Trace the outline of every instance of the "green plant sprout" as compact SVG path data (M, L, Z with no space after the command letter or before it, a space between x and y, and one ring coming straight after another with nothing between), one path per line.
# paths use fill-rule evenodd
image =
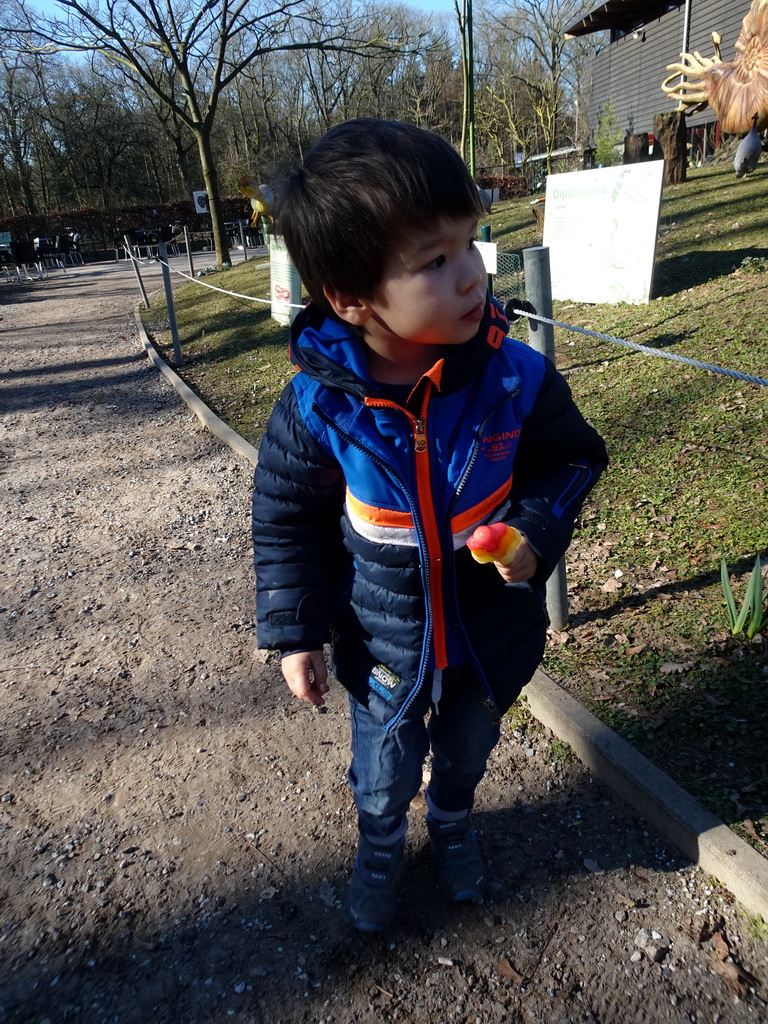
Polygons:
M736 606L729 578L727 565L725 559L721 559L721 582L731 627L732 635L736 636L745 631L747 639L752 639L757 633L768 626L768 609L763 612L762 569L759 554L749 579L745 596L741 608L737 614Z

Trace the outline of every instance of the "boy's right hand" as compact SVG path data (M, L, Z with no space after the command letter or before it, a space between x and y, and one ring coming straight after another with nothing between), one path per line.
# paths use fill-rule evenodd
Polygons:
M324 704L324 696L330 690L327 681L327 668L322 650L289 654L282 658L281 663L282 673L289 688L295 696L315 706L320 706Z

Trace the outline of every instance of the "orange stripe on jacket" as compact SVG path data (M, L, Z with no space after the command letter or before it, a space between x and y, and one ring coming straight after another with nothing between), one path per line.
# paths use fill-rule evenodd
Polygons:
M358 499L347 490L346 494L347 502L354 513L362 520L377 526L395 527L407 529L414 529L412 515L408 512L385 509L365 503ZM482 522L485 517L495 510L508 493L512 483L512 476L506 482L484 500L451 519L451 529L453 534L457 534Z
M451 519L451 526L453 534L459 533L479 523L487 516L496 509L509 492L512 482L511 477L495 491L481 502Z
M410 529L414 528L412 515L408 512L384 509L365 503L358 499L347 489L346 500L353 512L362 520L378 526L396 527Z

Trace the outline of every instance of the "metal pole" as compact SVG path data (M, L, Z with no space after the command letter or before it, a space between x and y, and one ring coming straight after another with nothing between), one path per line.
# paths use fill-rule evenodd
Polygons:
M247 259L247 241L245 227L245 223L243 220L239 220L239 226L240 238L244 256L244 261L248 260Z
M549 254L549 247L532 247L523 250L526 294L527 300L532 303L537 313L552 319L552 299ZM556 630L564 629L568 620L568 605L565 558L562 558L546 584L546 603L551 626ZM531 347L555 362L554 329L552 325L528 319L529 342Z
M491 242L491 225L482 225L480 230L481 236L481 241L486 242ZM487 291L489 295L493 295L493 274L487 274Z
M167 264L166 242L160 241L158 246L166 301L175 362L176 366L181 367L183 360L179 340L169 268Z
M691 12L691 0L686 0L684 7L683 24L682 49L683 54L688 52L690 36ZM686 76L682 73L680 80L681 84L686 81Z
M188 259L189 273L190 277L194 277L194 268L190 235L188 226L184 224L184 233L185 245Z
M475 150L474 88L473 30L472 0L467 0L466 46L467 50L466 56L468 79L468 125L469 147L469 170L474 179L476 171Z
M132 265L135 273L144 304L144 307L148 309L150 305L142 278L140 272L137 260L133 257L131 244L127 234L123 235L126 250L126 254Z
M691 12L691 5L690 0L686 0L684 8L683 25L682 50L683 53L688 52L690 34Z

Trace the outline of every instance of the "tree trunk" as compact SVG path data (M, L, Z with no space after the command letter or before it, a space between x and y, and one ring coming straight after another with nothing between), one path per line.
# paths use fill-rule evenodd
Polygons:
M648 153L649 139L647 133L627 135L624 140L624 145L623 164L630 164L644 162L649 159Z
M230 261L229 250L222 211L218 185L218 179L211 145L210 130L205 124L195 125L195 132L204 183L208 197L208 202L217 267L221 268L224 263Z
M462 112L460 154L463 160L468 163L467 156L467 151L469 124L469 74L466 45L466 26L465 22L460 21L461 57L462 85Z
M172 138L176 159L176 164L179 176L183 184L185 196L189 199L194 188L192 178L189 167L188 154L188 148L184 146L183 141L178 131Z
M13 161L18 181L24 198L25 210L29 215L34 215L38 212L30 178L30 169L22 154L21 148L21 144L12 138L13 157Z
M683 183L686 179L687 163L687 134L685 118L681 112L673 112L654 115L654 136L661 148L665 162L665 176L664 183L667 185Z

